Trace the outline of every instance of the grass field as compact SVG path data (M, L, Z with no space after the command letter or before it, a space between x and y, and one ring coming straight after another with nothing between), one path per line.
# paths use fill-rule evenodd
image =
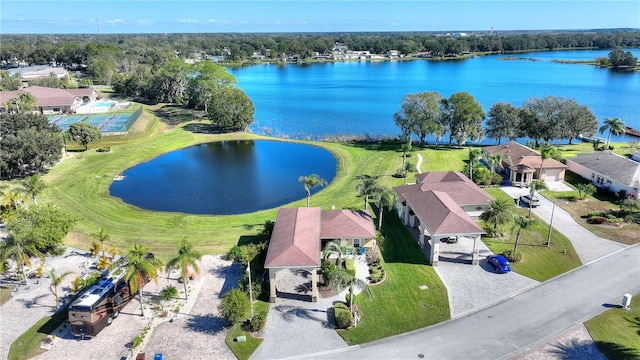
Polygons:
M547 240L549 225L535 216L536 222L532 227L522 231L519 243L518 250L522 252L524 257L523 261L518 263L512 263L512 270L520 274L539 281L544 281L559 275L565 272L582 265L580 260L570 241L563 235L554 229L551 234L551 245L547 247L543 245ZM513 250L515 242L515 234L510 231L511 225L507 225L506 238L498 239L483 237L483 241L495 254L500 254L507 250ZM512 200L506 193L499 189L484 189L495 198L503 197ZM528 209L514 207L514 213L524 216L528 215Z
M614 307L586 322L585 325L599 349L611 360L617 360L640 359L640 295L636 294L632 299L630 310Z
M68 157L48 173L44 179L49 187L39 196L43 201L52 202L78 216L80 221L66 239L68 245L84 249L90 247L86 237L104 227L120 249L128 248L132 242L137 241L148 246L162 258L166 260L175 247L175 242L187 235L203 253L218 254L225 253L231 246L257 235L266 221L275 219L277 209L271 209L243 215L223 216L210 216L148 211L139 209L110 196L108 188L114 178L128 168L167 152L200 143L233 139L259 139L263 137L245 133L213 135L192 132L188 123L170 130L148 113L140 118L147 125L141 129L143 136L109 140L94 146L112 146L112 152L106 153L91 151L70 153ZM381 175L381 182L388 186L401 185L404 180L385 175L393 175L403 162L397 144L351 144L319 143L338 158L339 166L334 181L311 198L312 206L344 208L363 206L363 202L356 194L357 176L362 174ZM418 151L425 157L422 170L461 169L466 155L466 149L455 149L447 151L440 149L416 149L408 161L416 162ZM305 206L305 198L286 206Z
M433 267L427 265L426 259L412 235L400 221L398 216L383 215L386 238L381 245L385 263L386 279L378 285L370 286L372 293L371 297L363 293L357 296L355 302L362 316L361 323L355 328L339 331L340 335L351 345L371 341L404 332L428 326L449 319L450 315L447 291ZM419 288L423 285L427 285L429 289L423 290Z

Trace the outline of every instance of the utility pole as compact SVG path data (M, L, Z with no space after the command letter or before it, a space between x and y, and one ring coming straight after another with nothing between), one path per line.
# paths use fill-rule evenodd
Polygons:
M547 241L545 245L548 247L550 246L550 241L552 229L553 220L556 203L557 199L555 197L554 200L552 210L551 217L549 225L549 229Z
M95 22L96 22L97 34L100 34L98 19L96 17Z
M252 288L251 275L250 262L249 260L247 268L249 283L249 291L250 301L251 317L253 320L254 314L254 310L252 294Z

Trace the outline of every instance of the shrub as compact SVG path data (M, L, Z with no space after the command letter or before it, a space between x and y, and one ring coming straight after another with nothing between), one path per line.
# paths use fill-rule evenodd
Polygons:
M266 319L267 319L266 313L262 312L257 312L251 320L250 324L251 328L251 330L255 332L260 330L263 329L266 323Z
M607 218L603 216L593 216L588 218L588 223L593 224L602 224L606 222L607 222Z
M235 288L225 294L219 306L219 308L221 315L230 325L234 325L245 318L250 306L249 299L246 293L238 288Z
M337 303L334 307L335 312L336 326L338 328L345 329L351 326L353 319L352 315L348 308L345 304L341 303Z
M503 254L508 261L513 262L515 263L520 262L523 260L523 256L522 252L518 251L514 252L513 250L508 250L503 253Z
M131 348L133 349L137 347L141 344L143 339L142 338L141 336L136 336L131 342Z
M345 267L347 272L353 277L357 276L356 275L356 268L354 259L350 258L347 258L345 262Z
M587 217L590 218L596 216L603 216L604 214L604 212L599 210L595 210L597 211L592 211L587 214Z

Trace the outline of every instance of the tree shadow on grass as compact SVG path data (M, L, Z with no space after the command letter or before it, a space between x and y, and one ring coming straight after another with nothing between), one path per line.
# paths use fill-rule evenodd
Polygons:
M640 350L626 347L619 344L603 341L596 341L595 343L599 350L608 358L612 360L620 359L631 360L640 360ZM563 359L569 359L568 357Z
M192 123L184 126L184 129L193 133L202 134L218 134L229 133L230 131L224 129L216 125L203 123Z
M154 114L164 122L169 125L174 126L187 122L192 121L197 121L203 119L204 115L204 112L196 110L186 108L180 105L173 104L165 105L154 111Z

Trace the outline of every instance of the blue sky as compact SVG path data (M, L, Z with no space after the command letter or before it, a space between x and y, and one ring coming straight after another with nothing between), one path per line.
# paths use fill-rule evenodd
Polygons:
M60 1L2 0L0 4L0 34L94 33L113 33L240 32L323 32L372 31L442 31L489 30L531 30L617 28L627 27L640 28L640 0L606 1L522 1L518 0L484 1L259 1L186 1L158 0L152 1L94 0Z

